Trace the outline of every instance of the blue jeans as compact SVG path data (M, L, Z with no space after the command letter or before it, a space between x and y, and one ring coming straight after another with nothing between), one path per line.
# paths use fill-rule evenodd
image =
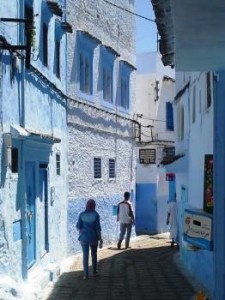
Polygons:
M132 223L121 223L120 226L120 231L119 240L122 242L124 238L126 232L126 234L125 242L126 246L129 246L130 239L132 227Z
M83 253L83 266L84 274L87 278L88 276L88 271L89 251L89 247L91 248L92 264L93 275L94 274L95 274L97 270L97 249L98 245L81 244Z

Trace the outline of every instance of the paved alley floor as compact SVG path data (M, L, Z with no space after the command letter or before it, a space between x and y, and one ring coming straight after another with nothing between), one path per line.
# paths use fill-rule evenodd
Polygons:
M115 246L111 246L98 250L98 266L99 276L87 280L83 280L82 263L82 256L75 256L67 272L63 273L53 287L48 287L45 291L41 299L45 300L132 300L165 300L190 300L196 292L199 287L197 285L178 263L179 253L176 248L171 248L167 235L157 235L155 236L139 236L131 241L131 249L124 250L123 245L120 251Z

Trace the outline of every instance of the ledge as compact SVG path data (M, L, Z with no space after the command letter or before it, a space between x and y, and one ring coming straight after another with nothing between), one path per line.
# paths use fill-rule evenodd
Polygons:
M58 16L62 17L63 13L62 9L58 2L59 1L50 0L48 0L46 1L47 5L52 13Z
M66 22L61 22L61 26L63 30L69 33L72 33L73 32L72 25L70 23Z

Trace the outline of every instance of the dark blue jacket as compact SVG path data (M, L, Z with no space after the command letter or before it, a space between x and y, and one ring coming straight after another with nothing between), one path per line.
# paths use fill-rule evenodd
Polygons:
M80 214L76 226L79 231L79 236L78 240L83 244L88 244L93 245L97 244L101 233L100 218L99 214L94 210L86 210L81 213Z

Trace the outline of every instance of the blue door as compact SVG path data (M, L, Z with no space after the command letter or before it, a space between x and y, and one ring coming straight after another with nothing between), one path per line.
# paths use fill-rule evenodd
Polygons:
M46 252L50 251L49 250L49 246L48 221L48 213L49 209L48 202L48 184L47 177L48 179L47 168L47 164L44 163L39 165L39 187L40 191L39 196L40 194L40 200L43 204L43 212L42 210L43 216L42 222L43 226L41 227L43 231L43 233L41 234L43 237L43 241L41 245L40 244L41 250L41 251Z
M157 212L156 191L156 184L148 183L144 184L137 184L136 187L136 204L135 209L136 211L135 216L136 214L135 220L136 218L136 233L139 234L153 234L157 233Z
M35 201L36 197L35 184L35 163L33 162L27 162L26 165L25 173L26 177L26 217L27 239L27 268L29 268L35 263L36 255L36 236L35 232L36 226L36 218Z

